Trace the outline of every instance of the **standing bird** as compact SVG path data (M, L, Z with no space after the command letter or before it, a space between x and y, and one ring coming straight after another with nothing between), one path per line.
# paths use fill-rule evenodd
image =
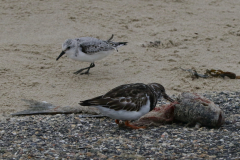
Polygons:
M57 60L62 56L65 54L70 58L74 60L89 62L91 62L90 66L85 68L83 68L73 73L76 74L80 73L83 74L89 74L89 69L95 67L95 66L94 62L103 58L109 55L113 50L117 50L118 52L117 48L124 45L127 45L128 42L114 42L110 40L112 40L114 35L113 35L106 41L91 37L83 37L75 39L67 39L62 45L62 51L56 60ZM81 72L85 70L87 70L86 72L82 73Z
M174 101L165 93L165 89L161 84L155 83L146 84L140 83L129 84L121 85L111 90L105 94L88 100L82 101L79 104L83 106L92 106L98 108L100 112L104 115L114 119L117 124L119 124L119 120L125 121L125 125L134 129L145 128L144 126L140 127L134 126L129 124L129 120L136 120L154 109L156 105L158 100L162 97L172 102Z

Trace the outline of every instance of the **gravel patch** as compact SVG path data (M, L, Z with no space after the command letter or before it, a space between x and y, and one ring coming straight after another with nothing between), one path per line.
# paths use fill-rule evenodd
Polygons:
M126 128L119 128L115 123L113 119L107 118L80 118L78 114L39 115L7 118L5 121L0 122L0 158L3 159L110 159L195 159L240 159L240 92L221 92L219 93L214 92L201 94L220 106L224 113L226 122L221 128L209 128L203 127L196 129L193 127L187 127L182 123L175 123L149 127L145 129L134 130ZM159 104L166 104L164 100ZM172 98L177 97L173 95Z

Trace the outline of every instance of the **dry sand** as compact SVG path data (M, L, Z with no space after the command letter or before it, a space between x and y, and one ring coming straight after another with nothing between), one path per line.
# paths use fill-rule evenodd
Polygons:
M89 0L84 1L46 0L33 1L29 0L1 0L0 5L0 101L1 110L0 119L12 113L26 109L26 104L20 99L32 99L40 101L46 101L55 105L64 106L77 106L79 101L100 95L121 84L141 82L145 83L156 82L163 84L168 94L177 94L184 91L200 92L219 91L240 91L240 80L215 78L192 80L189 73L182 71L177 67L194 68L200 73L204 73L206 69L220 69L240 74L240 1L234 0L203 0L199 1L193 0L130 0L126 1L120 0L116 1L106 0L99 1ZM102 60L96 62L96 67L90 70L90 75L73 75L76 70L89 66L88 62L78 62L64 57L56 61L56 57L60 54L62 44L66 39L84 36L91 36L107 40L111 34L115 34L114 41L129 41L128 45L120 48L111 55ZM160 39L162 45L158 47L142 47L143 44Z

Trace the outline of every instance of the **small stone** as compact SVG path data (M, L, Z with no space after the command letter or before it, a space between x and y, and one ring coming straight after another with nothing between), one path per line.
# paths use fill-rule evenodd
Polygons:
M236 128L240 129L240 122L236 122L235 124Z
M168 134L169 133L165 132L161 135L161 138L168 138Z
M214 155L210 156L207 158L212 159L217 157Z
M230 147L234 146L234 144L230 143L229 146Z
M99 153L98 153L99 158L102 159L106 159L108 157L103 154Z
M94 154L90 152L88 152L85 154L89 157L93 156Z
M198 157L205 158L209 157L208 156L207 154L202 154Z

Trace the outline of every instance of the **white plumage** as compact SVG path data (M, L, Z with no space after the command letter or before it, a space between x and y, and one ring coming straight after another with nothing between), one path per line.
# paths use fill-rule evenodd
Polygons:
M70 58L74 60L86 62L91 62L90 66L79 70L73 73L76 74L80 73L82 74L88 74L90 69L94 67L95 66L94 62L98 60L102 59L110 54L119 47L127 44L127 42L115 42L111 41L113 37L113 34L111 38L110 38L106 41L91 37L84 37L73 39L67 39L62 45L62 51L60 55L58 56L56 60L57 60L62 56L65 54ZM82 73L81 73L83 70L87 70L86 72Z
M147 103L141 107L142 108L138 111L133 111L121 110L117 111L112 109L100 106L94 106L94 107L98 108L101 113L106 116L114 119L122 120L126 121L124 120L136 120L138 119L149 112L150 110L150 103L149 96L147 102Z

